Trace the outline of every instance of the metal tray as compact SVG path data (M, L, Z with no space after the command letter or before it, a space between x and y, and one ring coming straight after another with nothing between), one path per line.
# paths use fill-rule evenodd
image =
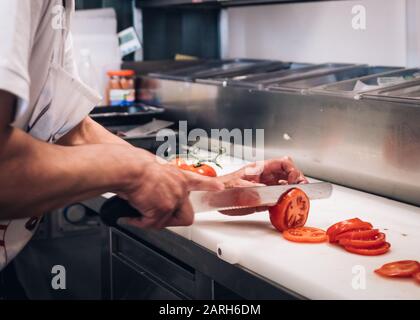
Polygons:
M232 77L246 75L252 73L271 72L269 71L281 70L288 67L291 64L279 61L260 61L253 63L245 64L241 63L228 65L221 68L215 68L214 70L210 70L197 75L197 81L201 79L205 80L206 79L216 78L219 79L228 79Z
M396 102L405 103L410 103L420 105L420 79L415 79L399 84L376 90L370 91L366 93L361 94L361 99L372 99L376 100Z
M162 79L176 80L189 81L193 81L193 74L205 70L219 66L224 63L231 62L233 60L208 60L196 65L181 68L177 68L170 70L163 70L151 72L147 75L150 77L154 77Z
M258 76L266 77L272 74L278 74L285 71L307 67L312 65L304 63L276 62L255 66L254 67L236 72L227 73L222 76L213 77L209 79L197 79L196 82L200 83L204 83L220 85L226 86L227 85L231 86L248 87L259 87L248 79L254 78Z
M355 66L354 64L334 63L326 63L324 64L312 65L295 68L291 68L286 70L282 70L277 72L255 75L254 77L249 77L244 81L234 83L235 86L251 87L255 88L262 89L266 87L284 82L300 79L306 77L306 76L317 75L323 72L326 72L340 70L345 70L351 68Z
M394 67L397 69L395 70L386 72L343 81L338 82L317 87L310 89L311 92L321 93L322 94L338 96L357 97L362 93L379 89L397 84L395 83L381 84L381 79L390 81L393 77L395 82L400 77L404 83L404 81L412 80L420 76L420 68L415 68L407 69Z
M130 125L117 125L105 126L109 131L120 137L124 140L137 147L145 149L151 152L155 153L159 146L165 143L157 139L157 133L153 133L146 136L138 137L126 137L123 133L138 126L137 124L132 124ZM174 130L170 131L167 131L166 135L173 135L176 139L178 136L178 132Z
M359 65L350 68L338 70L328 71L316 74L309 75L305 75L299 79L295 79L290 81L284 81L275 84L268 87L269 90L293 91L297 91L305 93L309 89L320 86L350 79L359 78L364 76L382 73L389 71L397 70L397 67L389 67L375 66Z
M282 62L283 65L281 69L276 69L268 70L268 72L273 72L269 74L274 74L274 72L278 72L286 70L291 70L308 67L315 65L309 63L287 62ZM229 79L232 81L241 81L239 82L246 81L251 81L257 77L265 76L267 75L267 71L262 71L256 70L256 72L234 76Z
M248 69L260 65L265 65L273 62L273 61L250 59L233 59L231 60L227 60L209 61L196 66L189 67L166 72L150 73L149 76L156 77L164 79L186 81L193 81L199 78L207 78L219 76Z
M204 63L210 60L202 60L198 59L196 60L162 60L140 61L124 61L122 64L122 69L127 69L134 70L137 76L143 75L147 75L150 73L161 73L170 72L181 69L196 66Z
M196 82L203 83L220 84L228 82L232 79L245 79L253 76L257 74L265 74L282 70L290 69L291 64L290 62L272 61L267 61L265 62L257 63L248 67L234 68L232 70L222 71L218 71L213 74L207 74L206 77L196 79Z

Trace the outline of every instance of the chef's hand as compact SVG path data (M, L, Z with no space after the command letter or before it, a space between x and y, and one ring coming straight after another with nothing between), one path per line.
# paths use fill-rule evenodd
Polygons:
M134 175L131 184L127 185L125 189L117 192L119 196L125 199L136 209L143 215L138 218L125 218L124 223L141 228L149 228L160 229L169 226L181 226L192 225L194 218L194 212L188 198L189 192L193 190L212 191L224 190L224 184L217 179L206 177L190 172L180 170L172 165L159 163L155 160L140 164L142 166L139 175Z
M308 182L304 175L296 166L290 157L285 157L278 159L273 159L262 162L253 163L245 166L239 170L230 174L220 177L219 180L223 182L226 188L239 187L246 187L260 185L297 184L308 183ZM268 207L260 207L256 208L252 208L222 211L221 213L228 215L245 215L260 211L264 211L268 210Z

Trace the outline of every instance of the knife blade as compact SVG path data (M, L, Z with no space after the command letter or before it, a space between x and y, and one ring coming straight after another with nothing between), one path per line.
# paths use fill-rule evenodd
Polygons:
M304 191L311 200L329 198L332 193L332 184L324 182L306 184L245 187L232 188L217 192L199 191L191 191L189 198L195 213L236 209L271 206L276 204L282 194L291 189L298 188ZM116 196L105 202L101 208L100 213L101 218L104 223L110 226L114 226L118 224L118 218L129 217L140 218L141 214L126 201Z
M275 205L278 201L282 194L291 189L298 188L305 192L311 200L327 198L331 196L332 190L332 186L330 183L320 182L318 183L291 185L258 186L254 187L243 187L226 189L222 191L215 192L195 191L191 192L189 198L195 213L211 211L217 211L248 208L271 206Z

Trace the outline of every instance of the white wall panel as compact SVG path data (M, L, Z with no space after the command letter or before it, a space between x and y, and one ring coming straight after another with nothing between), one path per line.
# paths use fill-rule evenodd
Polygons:
M226 56L235 57L263 58L305 62L343 62L366 63L380 65L406 65L408 57L407 44L407 7L406 0L364 0L362 1L334 1L232 8L228 9L228 47ZM359 4L363 5L366 9L366 30L354 30L352 26L352 7Z

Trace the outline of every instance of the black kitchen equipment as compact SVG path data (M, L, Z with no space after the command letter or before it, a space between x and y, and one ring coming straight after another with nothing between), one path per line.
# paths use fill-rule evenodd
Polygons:
M102 220L106 225L111 226L117 226L117 222L119 218L124 217L136 218L142 215L135 209L126 201L116 196L106 200L102 206L100 212L100 216Z
M154 118L161 116L164 112L164 109L162 108L144 104L137 104L133 106L120 107L102 106L94 108L90 114L90 117L101 124L105 126L127 125L131 124L135 124L140 125L149 122Z

